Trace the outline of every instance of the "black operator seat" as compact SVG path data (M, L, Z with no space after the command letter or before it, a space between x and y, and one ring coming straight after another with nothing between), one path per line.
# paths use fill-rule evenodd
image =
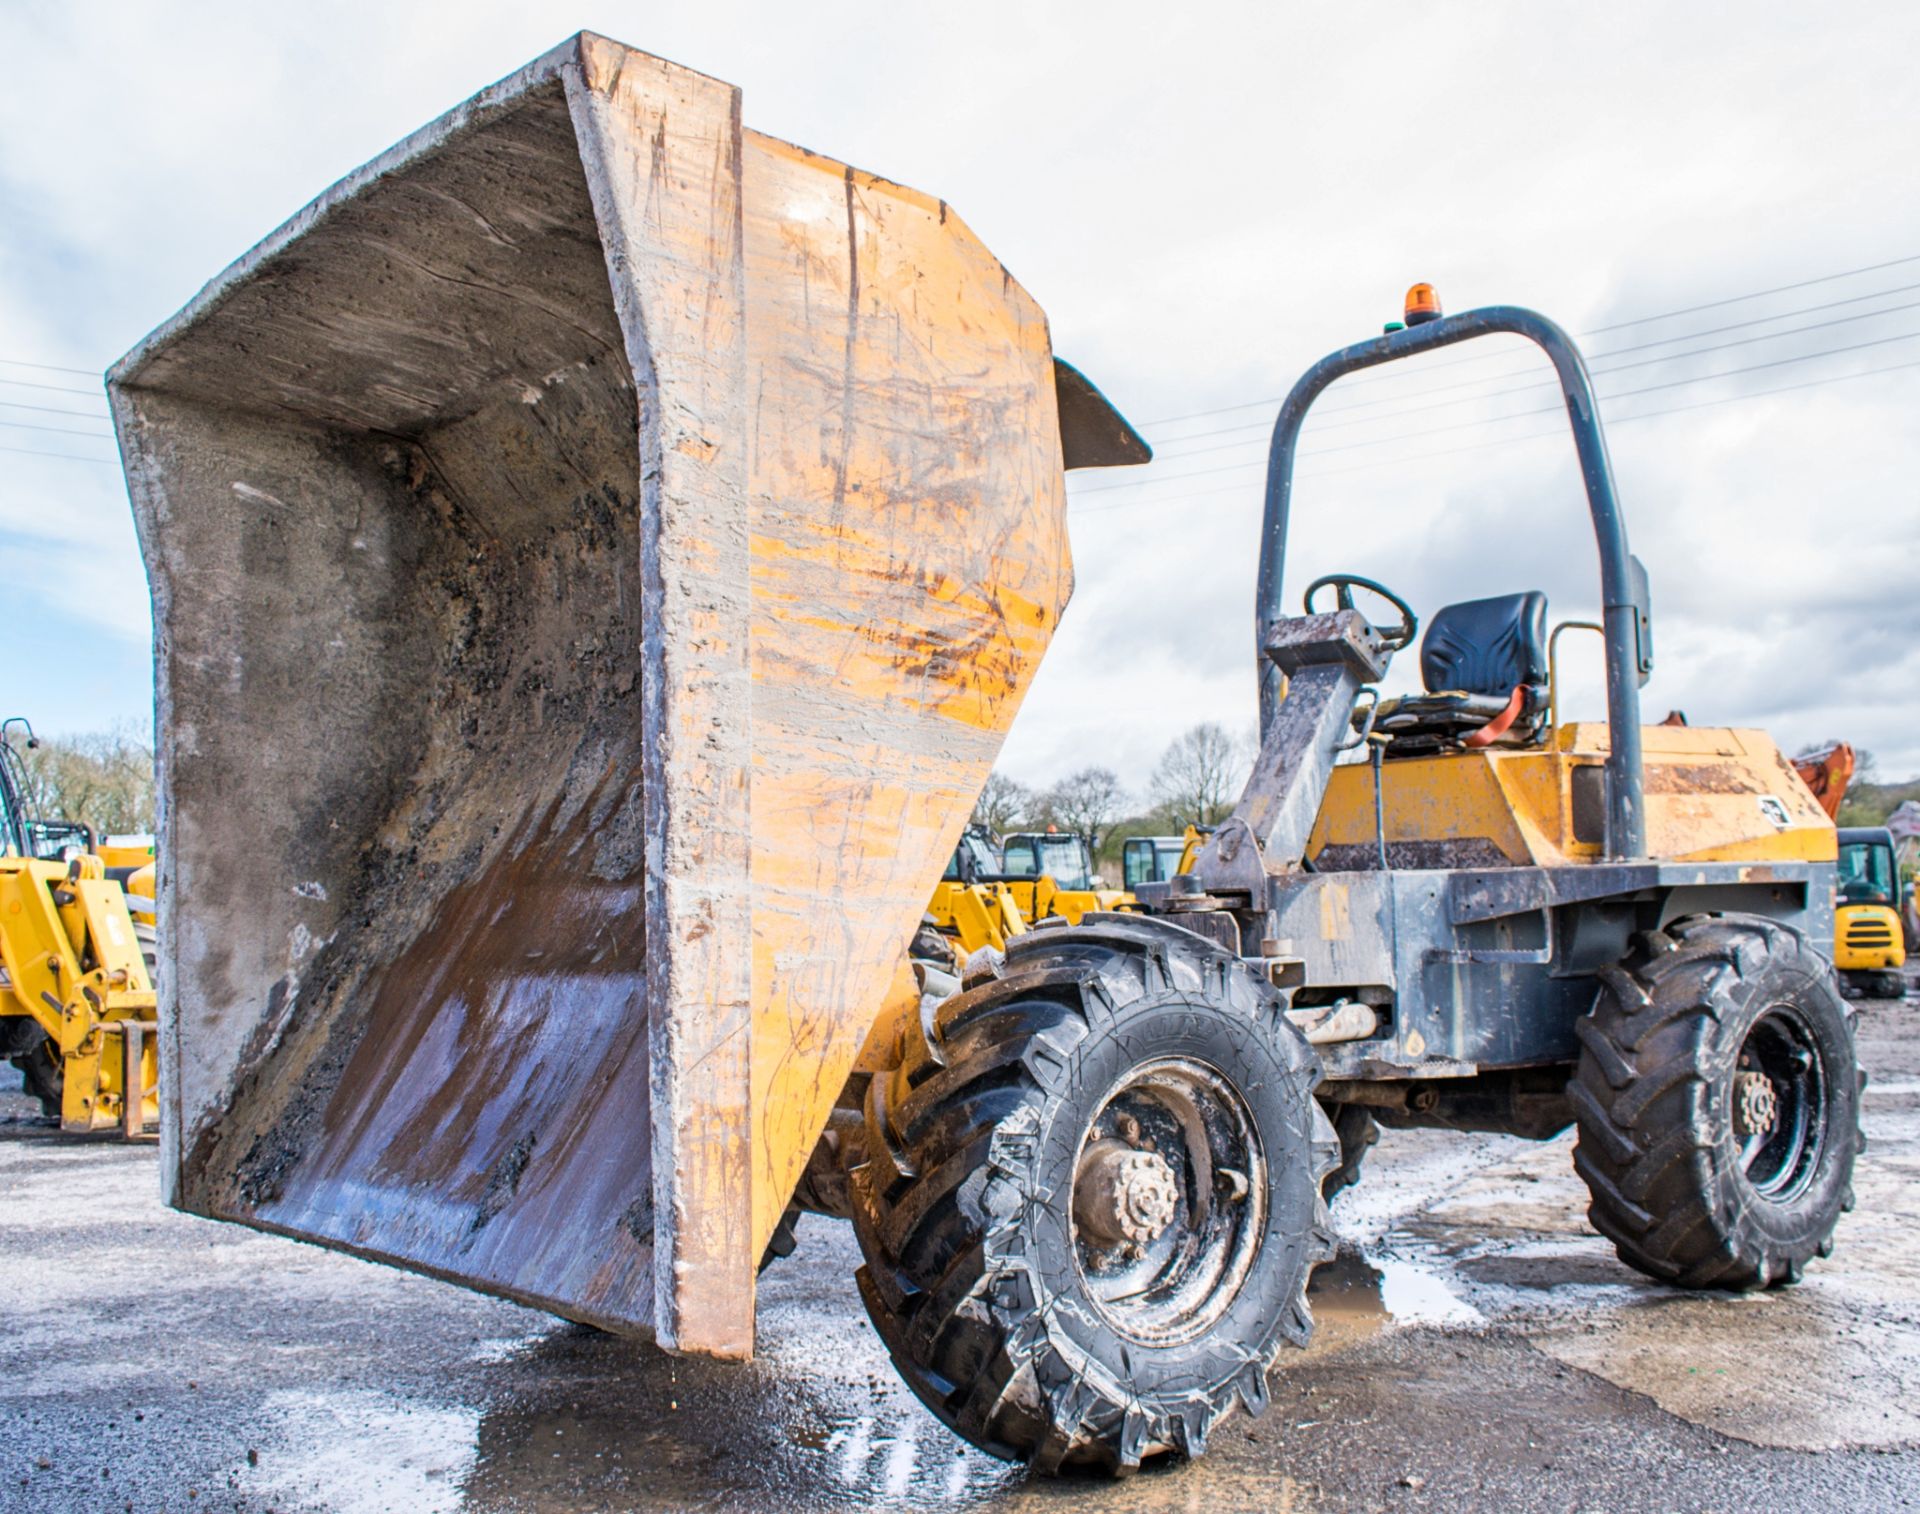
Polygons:
M1531 745L1544 738L1548 699L1547 598L1541 591L1527 591L1445 606L1431 617L1421 645L1421 672L1426 693L1383 702L1374 729L1388 738L1387 756L1421 755L1459 747Z

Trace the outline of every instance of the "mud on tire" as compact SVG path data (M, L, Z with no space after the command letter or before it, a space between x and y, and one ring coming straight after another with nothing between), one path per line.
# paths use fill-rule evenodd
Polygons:
M1646 935L1629 964L1607 970L1593 1011L1575 1027L1584 1048L1569 1092L1578 1118L1575 1164L1591 1195L1589 1218L1630 1266L1678 1286L1748 1290L1797 1281L1808 1259L1829 1254L1839 1215L1852 1206L1851 1167L1864 1142L1859 1127L1861 1087L1849 1013L1838 997L1826 962L1798 931L1762 916L1693 916Z
M1050 1473L1071 1464L1126 1472L1158 1452L1200 1456L1215 1425L1242 1406L1256 1414L1266 1406L1265 1370L1283 1343L1305 1344L1311 1321L1303 1291L1310 1271L1333 1252L1320 1181L1338 1157L1335 1135L1313 1094L1320 1066L1273 991L1212 943L1163 922L1096 914L1077 927L1036 928L1011 945L1001 974L943 1003L906 1031L898 1065L871 1078L866 1111L866 1164L852 1175L852 1215L866 1261L858 1277L863 1298L902 1375L942 1422L982 1449ZM1146 1191L1173 1214L1164 1231L1141 1243L1100 1241L1086 1175L1100 1162L1153 1166L1166 1154L1166 1183Z

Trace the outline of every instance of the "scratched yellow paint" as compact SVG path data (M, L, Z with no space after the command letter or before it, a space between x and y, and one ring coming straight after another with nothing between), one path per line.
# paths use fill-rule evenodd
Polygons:
M1347 886L1339 884L1330 884L1319 892L1321 939L1329 942L1350 940L1352 935L1349 893Z
M1754 730L1658 726L1643 728L1648 850L1654 859L1681 861L1833 860L1837 853L1834 827L1769 737ZM1609 749L1605 724L1573 723L1561 727L1551 747L1487 750L1402 759L1384 764L1383 805L1388 843L1479 840L1512 865L1565 865L1596 860L1600 844L1574 839L1572 786L1575 768L1604 763ZM1373 845L1375 832L1371 768L1356 765L1336 768L1307 850L1315 857L1328 845Z
M742 149L748 352L752 719L753 1223L755 1255L771 1233L857 1054L874 1026L912 1003L903 952L1061 615L1071 588L1050 342L1043 313L942 201L750 131Z

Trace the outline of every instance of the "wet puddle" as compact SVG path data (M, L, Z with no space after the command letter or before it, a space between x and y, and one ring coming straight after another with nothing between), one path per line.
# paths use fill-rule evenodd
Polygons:
M1413 1262L1381 1252L1344 1247L1335 1258L1315 1271L1306 1293L1315 1318L1313 1339L1305 1354L1284 1354L1278 1366L1333 1354L1391 1327L1426 1325L1474 1326L1485 1322L1481 1313L1450 1290L1438 1274Z

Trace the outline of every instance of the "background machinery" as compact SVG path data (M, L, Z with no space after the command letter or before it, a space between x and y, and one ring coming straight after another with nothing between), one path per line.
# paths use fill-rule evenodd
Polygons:
M973 953L989 947L1003 952L1011 939L1026 930L1026 916L1003 875L1002 859L990 833L982 826L968 825L932 893L920 933L915 934L914 957L959 970Z
M1806 784L1830 819L1838 820L1840 810L1856 768L1856 754L1850 744L1842 742L1801 754L1793 759L1794 769Z
M1900 881L1892 835L1884 826L1839 829L1835 917L1835 967L1848 987L1867 996L1898 999L1905 996L1905 939L1900 913Z
M924 928L945 938L948 946L939 946L924 934L916 938L916 955L938 958L958 946L959 962L986 945L1003 951L1010 939L1033 924L1061 917L1074 924L1090 912L1132 909L1135 901L1128 892L1100 887L1085 838L1055 831L1012 833L1000 847L983 826L968 825L930 898Z
M27 1091L68 1131L118 1130L131 1138L157 1119L156 1004L145 951L153 939L138 932L122 882L144 870L150 904L152 870L135 855L109 854L120 875L113 876L87 825L32 814L22 761L13 745L15 725L31 743L25 722L10 720L0 727L0 1051L21 1071Z
M1030 925L1058 917L1076 925L1089 912L1132 909L1134 900L1123 890L1106 888L1095 872L1090 847L1082 835L1052 831L1011 833L1002 841L1002 879Z
M1122 847L1123 886L1131 891L1144 883L1164 882L1190 869L1195 851L1212 829L1188 826L1184 836L1137 836L1125 838Z
M1846 827L1838 831L1833 960L1842 982L1852 992L1874 997L1902 998L1906 990L1904 972L1908 934L1902 910L1905 903L1892 834L1884 827ZM1843 742L1793 758L1794 767L1829 817L1837 820L1857 763L1853 747Z
M680 1350L738 1358L752 1351L756 1269L794 1204L852 1217L863 1253L860 1291L900 1370L932 1412L976 1445L1045 1470L1201 1452L1225 1415L1264 1407L1269 1362L1311 1332L1306 1279L1332 1249L1321 1183L1341 1158L1328 1111L1544 1136L1575 1122L1594 1220L1635 1268L1682 1286L1756 1288L1789 1281L1831 1244L1859 1137L1852 1032L1827 970L1834 830L1759 732L1640 729L1637 685L1652 666L1648 593L1626 545L1583 363L1550 322L1506 308L1429 321L1334 355L1295 386L1276 427L1255 627L1264 744L1239 806L1176 879L1142 888L1141 908L1036 923L943 1002L921 992L907 950L1069 595L1062 468L1143 461L1147 449L1083 377L1051 356L1043 314L944 203L744 129L736 90L584 33L351 175L246 256L112 370L109 386L157 608L164 980L194 1014L168 1012L163 1167L173 1203L432 1273ZM1421 652L1429 694L1399 703L1379 765L1335 767L1392 656L1416 637L1412 610L1370 620L1341 575L1334 604L1291 615L1280 600L1294 435L1313 397L1341 374L1496 330L1536 340L1565 388L1601 553L1610 719L1554 726L1537 676L1544 605L1528 594L1437 611Z

